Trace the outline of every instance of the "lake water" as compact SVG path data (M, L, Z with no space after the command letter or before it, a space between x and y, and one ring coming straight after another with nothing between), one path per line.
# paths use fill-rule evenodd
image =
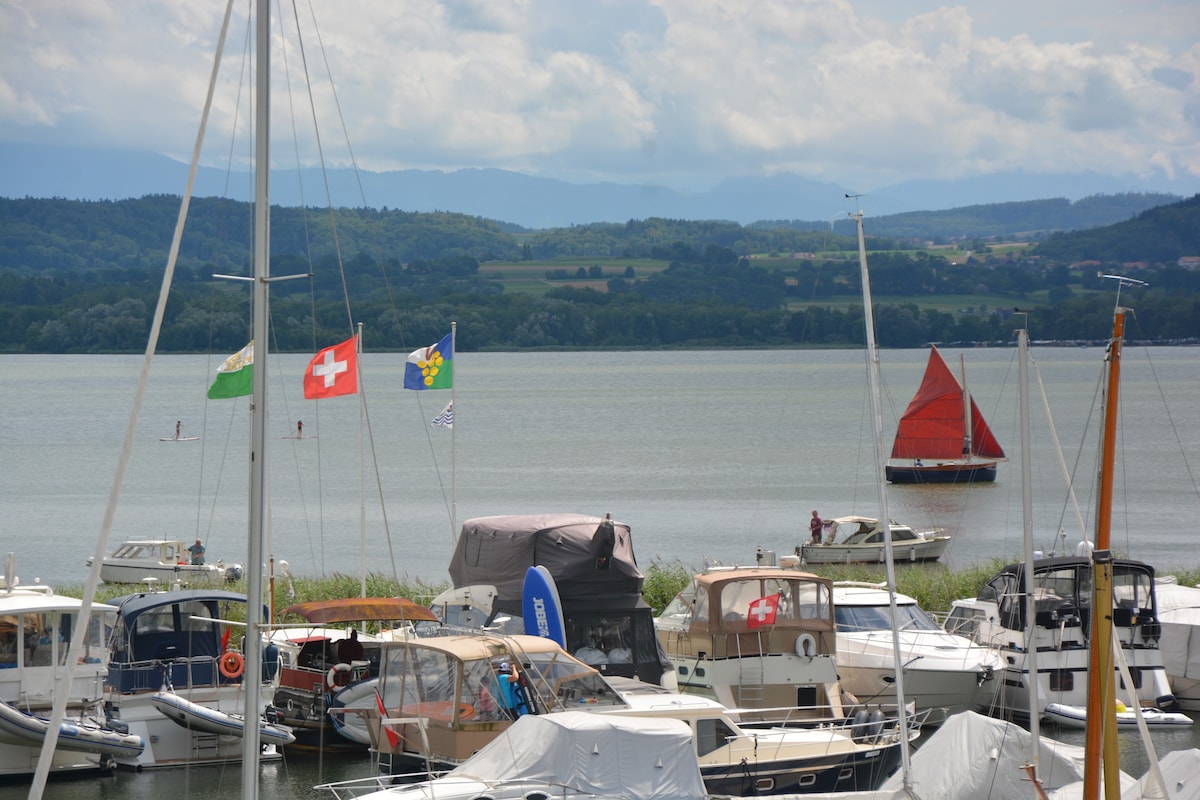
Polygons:
M630 524L639 563L679 563L697 570L705 557L725 563L753 563L759 546L787 554L805 539L811 509L826 517L879 513L864 353L852 350L732 351L458 354L455 369L455 430L428 425L451 398L451 391L415 392L402 389L402 354L365 354L363 365L368 412L364 425L356 396L305 402L300 391L306 355L270 358L270 553L304 576L373 572L445 584L455 529L467 518L495 514L573 512L612 517ZM6 356L0 356L0 550L16 552L21 580L82 586L87 557L95 552L142 360L140 356ZM108 548L127 538L203 538L210 561L245 562L247 399L205 401L218 356L161 356L155 359ZM1160 573L1199 564L1194 535L1200 511L1200 348L1125 348L1112 547L1158 566ZM1022 523L1016 350L997 348L942 351L952 366L965 351L967 378L977 403L1011 458L994 484L969 487L893 487L888 491L892 518L916 526L941 525L956 536L943 562L952 568L1021 554ZM1069 549L1081 538L1035 377L1040 373L1066 468L1075 474L1077 501L1088 531L1094 526L1094 484L1104 353L1101 348L1035 348L1032 469L1036 547L1053 550L1060 530ZM238 796L237 767L117 777L100 783L62 784L46 796L91 797ZM312 783L360 775L358 760L337 767L292 758L264 769L264 797L301 797ZM927 350L883 351L886 437L921 380ZM172 441L177 419L194 442ZM309 439L289 439L299 418Z

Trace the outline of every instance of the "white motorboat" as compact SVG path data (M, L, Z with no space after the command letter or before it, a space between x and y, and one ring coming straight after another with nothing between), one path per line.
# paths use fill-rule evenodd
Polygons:
M919 711L929 710L928 723L938 724L948 716L966 710L988 712L993 705L1005 666L1004 658L994 649L980 645L965 637L948 633L920 607L914 598L896 594L897 627L904 672L905 699ZM842 688L863 703L896 703L894 641L889 595L884 584L836 582L833 591L835 612L837 621L836 658Z
M149 578L161 585L214 585L242 578L243 570L240 564L226 565L220 560L213 564L192 564L187 542L173 539L128 540L102 559L100 577L105 583L126 584L145 584ZM90 556L86 565L91 566L92 560Z
M112 600L119 613L109 649L109 672L105 698L113 713L146 741L146 749L136 757L117 757L118 765L138 769L199 764L236 762L242 759L244 724L224 727L220 732L213 729L218 720L245 719L246 663L242 653L229 646L234 629L242 641L244 629L227 624L230 605L245 605L248 598L244 594L217 589L192 589L134 594ZM264 648L259 715L266 713L278 679L278 655L275 646ZM207 724L180 725L183 701L197 723L203 714L208 716ZM276 741L264 742L262 758L280 758ZM176 698L168 705L163 698L169 694Z
M1002 712L1024 718L1030 714L1030 676L1026 660L1029 647L1037 645L1037 702L1042 714L1050 703L1080 707L1087 706L1090 622L1092 614L1092 563L1089 556L1038 558L1033 563L1034 620L1026 617L1024 564L1010 564L985 583L977 597L954 600L945 628L999 652L1007 661L996 706ZM1158 621L1153 567L1138 561L1118 558L1113 560L1113 626L1137 689L1120 691L1122 701L1165 711L1179 711L1168 681L1158 643L1162 631Z
M824 537L820 543L808 543L796 548L796 555L806 564L847 563L884 563L886 558L885 529L876 518L860 516L845 516L826 522ZM934 561L941 557L952 539L951 535L938 528L917 530L910 526L898 524L893 520L890 526L894 562Z
M4 576L0 576L0 737L0 776L28 776L34 774L56 696L65 696L65 714L50 767L53 772L109 769L112 764L112 749L135 748L134 740L121 739L120 725L106 727L100 701L108 668L106 636L113 623L116 607L93 603L87 629L70 685L65 685L69 643L83 603L78 599L57 594L47 585L22 585L16 575L15 555L6 556Z
M875 789L899 764L900 733L895 720L884 721L880 712L873 721L866 710L857 722L848 719L843 725L793 726L741 724L738 712L729 710L715 700L692 694L684 694L623 678L607 678L607 682L619 693L624 705L599 707L597 713L625 716L682 719L692 731L700 769L709 793L716 796L745 796L775 794L861 791ZM919 735L918 725L909 730L910 741Z

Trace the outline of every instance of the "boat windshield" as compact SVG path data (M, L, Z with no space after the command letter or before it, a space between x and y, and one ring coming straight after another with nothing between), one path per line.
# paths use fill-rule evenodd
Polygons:
M890 610L888 606L861 606L839 605L835 609L838 632L892 631ZM915 604L897 605L897 630L913 630L942 631L940 627L925 611Z

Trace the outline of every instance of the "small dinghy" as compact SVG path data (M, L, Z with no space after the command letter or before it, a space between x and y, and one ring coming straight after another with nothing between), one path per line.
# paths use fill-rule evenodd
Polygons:
M56 749L112 756L125 756L136 757L143 752L145 745L142 737L122 731L88 718L66 718L60 726ZM24 712L4 702L0 702L0 741L15 744L42 744L49 729L49 719Z
M1045 707L1045 716L1051 721L1062 727L1082 729L1086 729L1086 707L1052 703ZM1153 707L1141 708L1141 714L1148 727L1191 726L1194 721L1185 713L1164 711ZM1127 729L1137 729L1137 716L1135 710L1128 708L1122 703L1118 703L1116 718L1118 730Z
M179 725L190 730L200 730L215 734L242 737L245 729L244 717L239 714L230 714L192 702L172 692L160 691L152 699L153 704L158 711ZM259 739L261 743L280 746L290 744L296 740L290 728L260 720Z

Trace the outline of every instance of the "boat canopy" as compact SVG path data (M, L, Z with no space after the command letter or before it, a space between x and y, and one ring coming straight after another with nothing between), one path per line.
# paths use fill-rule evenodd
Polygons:
M362 598L340 598L312 601L293 605L283 610L281 614L296 614L315 624L333 624L362 621L426 621L437 622L438 618L431 610L403 597L366 597Z
M792 570L751 568L698 574L686 595L690 594L687 629L691 635L739 634L761 628L818 632L835 630L834 609L832 599L833 581L811 574ZM762 598L777 598L772 621L754 619L754 609ZM679 611L677 601L664 610L664 616L677 615Z
M545 566L555 578L561 599L619 594L639 595L644 578L634 559L631 531L629 525L604 518L576 514L557 513L537 515L506 515L474 518L464 521L448 571L455 587L484 584L495 585L498 600L509 601L521 599L526 570L532 566Z

